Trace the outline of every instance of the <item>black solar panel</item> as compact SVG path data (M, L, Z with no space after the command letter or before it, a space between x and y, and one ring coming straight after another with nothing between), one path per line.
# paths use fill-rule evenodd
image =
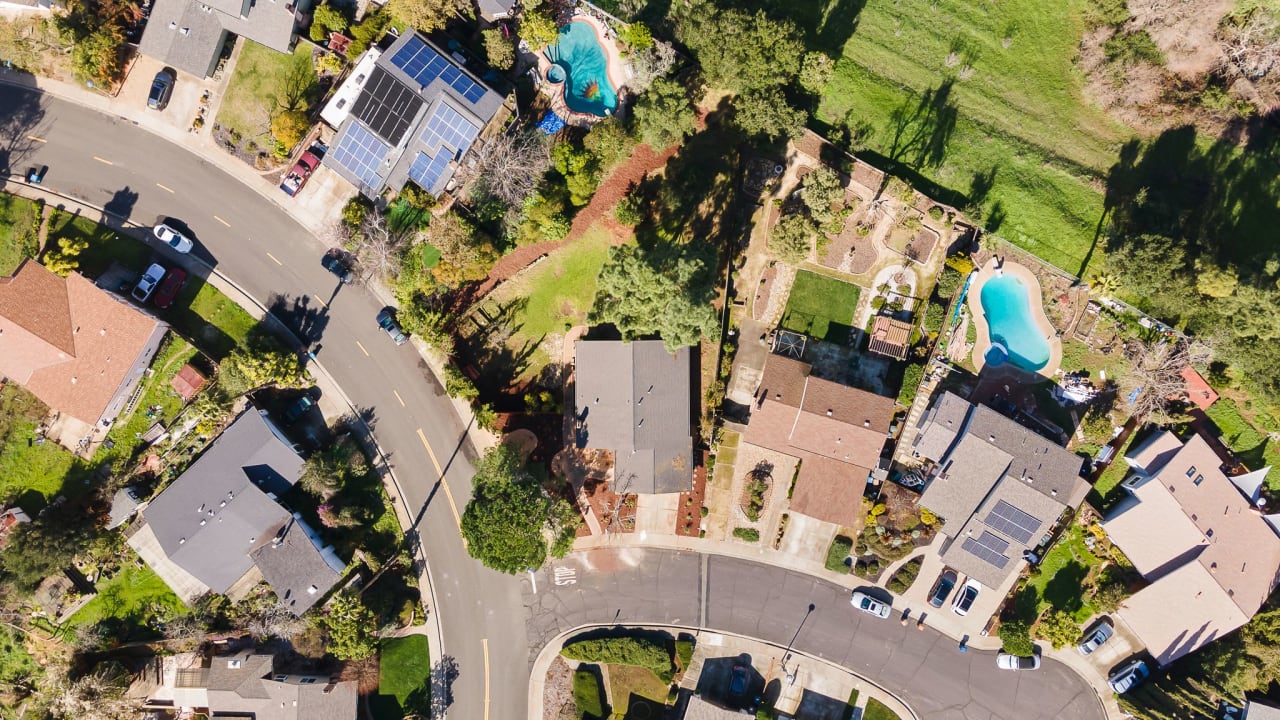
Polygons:
M352 112L381 138L393 146L398 145L404 134L421 108L423 101L417 93L396 79L382 68L375 67L354 106Z
M1025 545L1029 543L1041 524L1040 520L1034 516L1025 512L1005 501L1001 500L997 502L985 520L985 524Z
M1009 543L989 532L984 532L978 539L966 538L962 544L962 549L981 560L999 569L1003 569L1010 560L1003 552L1008 549Z

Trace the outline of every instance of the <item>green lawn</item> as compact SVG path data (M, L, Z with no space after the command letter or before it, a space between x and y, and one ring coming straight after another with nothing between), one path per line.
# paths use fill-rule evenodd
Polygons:
M808 335L817 339L840 344L848 344L850 336L851 323L860 293L859 288L853 284L801 269L797 274L781 322L781 328Z
M280 53L250 40L245 40L216 119L218 123L248 140L252 140L261 148L269 150L275 146L270 135L270 123L272 116L289 107L305 110L313 98L317 78L311 59L312 45L300 42L292 55Z
M103 272L113 263L138 272L144 270L155 254L146 245L87 218L59 211L50 219L49 236L46 249L55 249L59 238L68 237L87 241L89 245L79 256L79 272L89 278L95 278Z
M0 194L0 276L6 276L12 273L24 258L33 255L36 249L37 234L39 222L38 207L34 202L12 195Z
M159 610L161 615L169 615L182 612L184 607L181 601L150 568L144 566L140 568L126 561L119 572L110 579L97 585L98 595L66 621L71 626L91 625L105 618L126 618L135 617L141 620Z
M1083 582L1092 568L1101 562L1084 545L1084 530L1078 525L1073 524L1069 531L1048 553L1040 565L1040 574L1030 578L1018 601L1018 607L1021 618L1029 622L1050 607L1067 612L1081 623L1096 612L1083 596ZM1030 603L1032 599L1036 600L1034 611Z
M743 0L742 5L762 5L797 22L809 45L838 59L835 76L819 103L815 118L819 131L863 123L867 158L883 166L895 165L924 181L920 188L951 202L984 193L974 186L990 185L981 201L989 227L1052 262L1076 273L1087 255L1103 208L1103 196L1090 182L1103 177L1132 132L1083 98L1083 79L1073 63L1084 27L1081 17L1088 0L1049 4L1033 0L1010 0L996 4L951 0L873 0L865 3L848 0Z
M238 345L244 344L249 334L259 324L256 319L220 291L199 278L191 277L172 307L163 316L179 332L195 341L208 353L217 360L223 359Z
M427 638L421 634L382 641L379 658L380 678L378 693L369 699L375 720L398 720L413 711L424 711L428 706L431 663Z
M1266 466L1280 468L1280 446L1269 441L1267 433L1251 424L1241 413L1235 401L1228 398L1221 398L1205 412L1222 433L1221 439L1240 459L1249 469L1259 469ZM1276 469L1267 474L1267 484L1272 490L1280 489L1280 469Z
M608 666L610 694L614 704L611 711L617 716L625 716L629 707L631 696L636 695L665 705L669 687L649 669L635 666L612 664Z
M24 646L20 635L12 631L7 627L0 626L0 686L13 684L39 673L41 669L26 650Z
M865 720L900 720L899 716L878 700L874 698L869 698L862 717Z
M37 512L62 492L68 479L75 478L67 489L72 494L82 491L91 475L86 465L59 445L49 441L36 445L34 432L47 412L47 407L26 390L10 382L0 389L0 505L13 500L30 513Z

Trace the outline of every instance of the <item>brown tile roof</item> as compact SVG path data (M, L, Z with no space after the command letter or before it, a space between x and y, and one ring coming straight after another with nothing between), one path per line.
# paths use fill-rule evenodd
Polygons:
M0 280L0 374L13 378L54 409L90 424L97 423L131 374L142 353L154 344L155 336L165 325L100 289L76 273L62 279L34 261L26 261L18 269L13 277Z
M179 372L170 382L171 387L175 390L184 401L190 401L200 390L206 382L206 377L188 363Z
M1206 410L1215 403L1219 396L1202 376L1191 365L1182 369L1181 376L1184 380L1186 392L1189 400L1201 410Z
M861 513L861 499L866 486L868 469L811 454L803 458L799 468L794 491L790 504L791 510L824 521L847 527L856 524Z
M772 354L767 360L752 416L745 437L746 442L799 458L802 462L791 507L798 512L820 519L845 525L853 524L860 509L859 502L867 475L877 464L894 412L894 400L811 376L809 364Z
M873 352L900 360L905 360L910 347L911 324L884 316L876 316L871 335L869 349Z

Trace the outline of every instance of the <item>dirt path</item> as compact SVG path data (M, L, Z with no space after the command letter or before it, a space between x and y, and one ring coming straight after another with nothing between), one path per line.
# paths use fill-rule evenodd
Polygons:
M564 240L544 242L518 248L504 256L492 267L487 277L477 288L472 296L472 302L482 299L500 283L508 279L543 256L581 238L590 227L601 220L613 237L615 244L622 244L631 238L631 230L617 222L612 215L612 209L625 195L633 183L638 183L649 173L664 166L680 147L676 144L659 153L647 145L639 145L628 159L608 176L595 193L590 201L574 218L570 231Z

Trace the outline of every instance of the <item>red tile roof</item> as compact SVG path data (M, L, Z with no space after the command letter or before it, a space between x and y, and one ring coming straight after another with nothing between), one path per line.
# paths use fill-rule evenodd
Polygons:
M99 288L77 273L61 278L29 259L10 278L0 278L0 374L19 382L51 408L93 425L98 422L121 388L139 358L163 324Z

